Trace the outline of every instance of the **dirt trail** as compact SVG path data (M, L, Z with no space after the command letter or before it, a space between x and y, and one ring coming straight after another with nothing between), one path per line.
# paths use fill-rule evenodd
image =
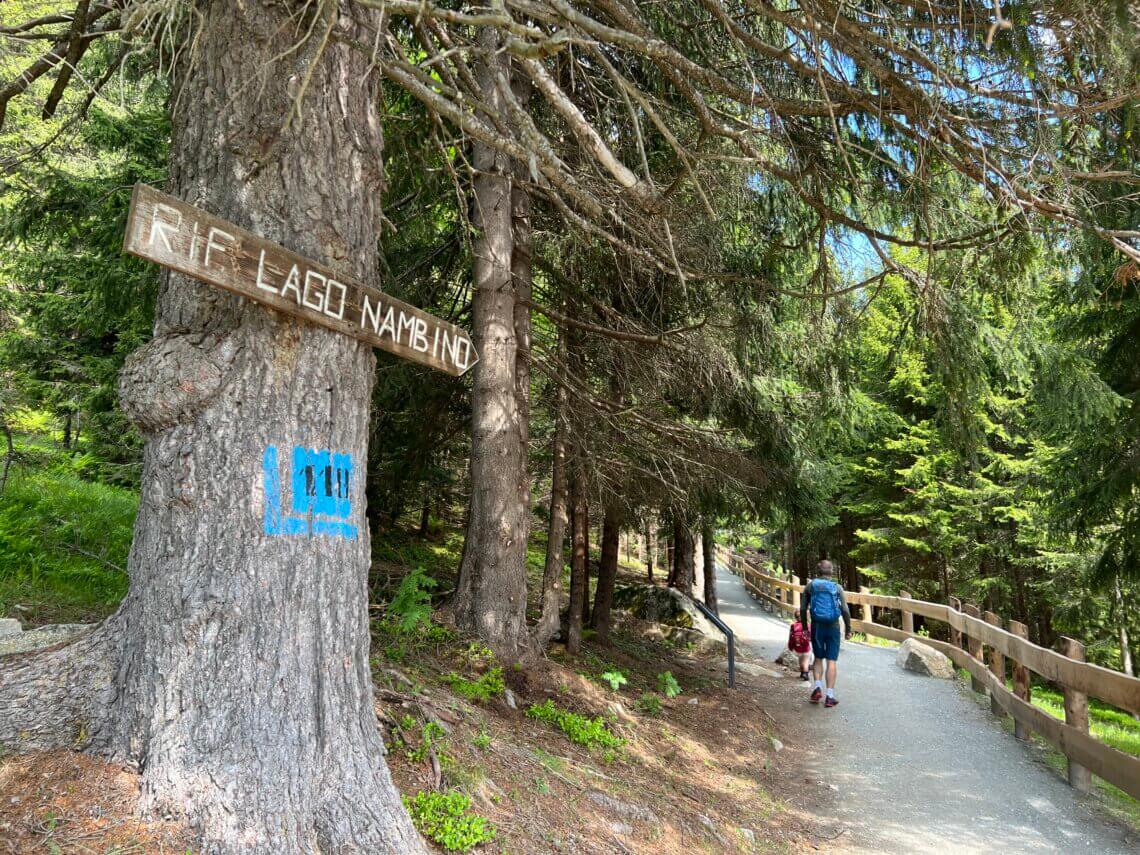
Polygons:
M802 714L781 717L803 723L802 738L814 747L802 759L804 777L818 780L832 798L829 821L835 824L833 851L856 853L1065 853L1090 852L1111 854L1140 853L1140 838L1102 818L1093 804L1079 796L1010 734L959 683L922 677L902 670L894 664L894 650L845 643L840 659L839 706L830 710L808 704L805 683ZM747 649L771 661L786 645L787 623L766 614L746 592L738 577L718 566L719 611Z

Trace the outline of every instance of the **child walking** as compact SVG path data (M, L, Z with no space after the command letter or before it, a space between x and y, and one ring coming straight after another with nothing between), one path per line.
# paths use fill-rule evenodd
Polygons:
M809 680L809 669L811 665L811 647L810 634L802 622L797 620L791 626L789 634L788 647L793 653L797 654L800 672L800 679L805 681Z

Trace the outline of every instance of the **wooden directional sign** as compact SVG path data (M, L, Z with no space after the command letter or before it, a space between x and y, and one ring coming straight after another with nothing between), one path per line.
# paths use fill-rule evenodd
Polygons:
M269 307L340 332L407 359L459 377L479 360L467 331L341 275L331 269L144 184L134 186L124 242L124 251L173 269Z

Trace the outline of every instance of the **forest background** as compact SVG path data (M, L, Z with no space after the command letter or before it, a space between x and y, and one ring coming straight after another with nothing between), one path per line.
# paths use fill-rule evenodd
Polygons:
M1140 636L1137 481L1140 476L1140 426L1133 403L1140 385L1140 275L1097 235L998 218L984 194L948 171L905 189L923 197L916 208L883 196L873 218L906 236L879 258L879 242L824 216L784 186L724 169L715 227L699 222L706 199L677 195L682 221L737 278L673 281L590 237L560 229L557 210L534 209L534 328L527 451L536 531L549 526L552 452L560 419L598 544L610 529L686 546L701 529L734 542L760 543L802 577L825 555L839 562L844 582L941 601L955 595L1026 623L1035 642L1051 646L1062 633L1084 638L1092 660L1131 671L1131 639ZM31 623L98 617L122 596L143 442L117 405L116 380L127 355L150 336L159 271L120 252L130 186L139 181L163 186L167 161L170 89L157 51L120 54L96 40L77 66L85 81L114 80L111 86L69 89L51 115L35 98L10 100L0 139L0 277L0 403L7 443L0 511L0 612L20 608ZM471 322L472 231L462 170L470 155L423 104L393 86L385 97L388 177L380 288L464 325ZM367 511L379 552L400 529L462 525L469 494L471 387L381 355L372 409ZM1101 228L1136 230L1133 101L1066 129L1071 157L1095 160L1108 177L1092 185L1087 214ZM856 145L905 148L884 130L851 127L847 163L854 188L903 179ZM933 218L956 224L998 223L980 238L931 254L923 245ZM1030 28L999 32L992 48L1052 72ZM1092 70L1106 93L1134 79L1134 52L1122 51ZM6 35L0 77L13 80L39 45ZM0 25L16 27L43 3L8 3Z

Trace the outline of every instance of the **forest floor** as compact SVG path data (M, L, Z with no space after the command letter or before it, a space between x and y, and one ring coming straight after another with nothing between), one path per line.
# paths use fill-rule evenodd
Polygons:
M818 782L803 779L794 754L794 736L783 732L771 713L790 699L780 667L744 655L735 690L726 688L724 655L702 656L643 635L637 622L625 623L605 646L588 637L581 655L570 656L557 644L539 662L523 668L503 667L482 646L435 622L404 633L377 607L372 649L377 711L394 780L406 800L426 792L425 810L433 810L432 794L457 794L468 818L493 831L494 838L476 851L499 853L589 853L798 852L822 849L835 831L834 823L817 821L802 807L811 803ZM0 853L192 853L192 837L174 822L144 823L134 814L138 777L121 767L69 752L0 757ZM391 591L411 568L424 567L448 590L447 571L457 559L455 532L444 532L425 540L409 537L382 544L373 587ZM532 550L532 572L540 570L541 544ZM629 579L642 576L629 567L622 572Z

